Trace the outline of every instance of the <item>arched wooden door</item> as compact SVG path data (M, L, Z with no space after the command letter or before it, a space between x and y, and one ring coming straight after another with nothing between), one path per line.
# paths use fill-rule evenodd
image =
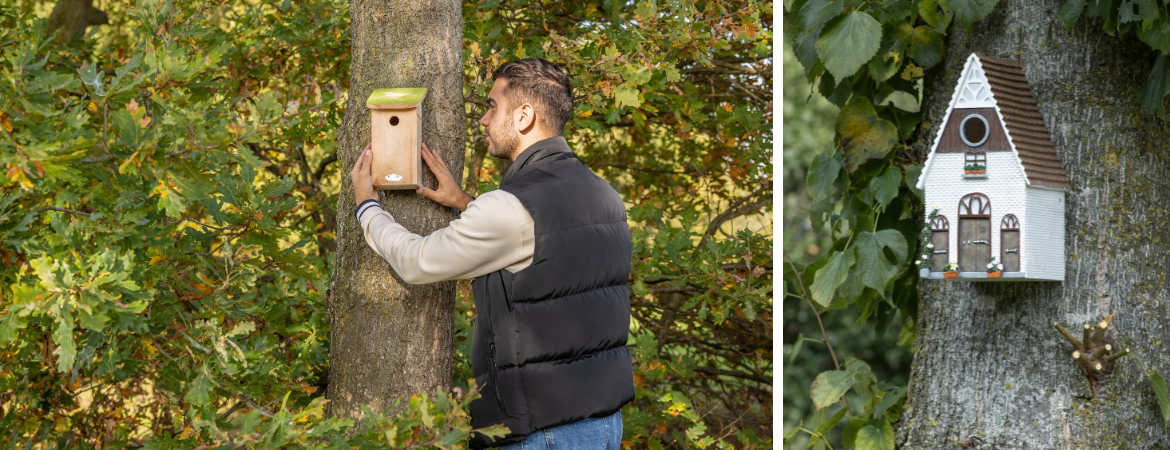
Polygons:
M941 215L937 215L931 222L931 232L930 243L934 246L930 250L932 272L942 272L945 266L949 261L949 222L945 216Z
M974 193L963 197L960 201L958 211L959 227L958 263L960 272L985 272L991 259L991 241L992 237L990 224L991 208L990 202L986 195Z
M1020 272L1020 249L1019 222L1017 217L1011 214L1006 214L1001 221L1001 254L1000 259L1003 265L1003 271L1008 272Z

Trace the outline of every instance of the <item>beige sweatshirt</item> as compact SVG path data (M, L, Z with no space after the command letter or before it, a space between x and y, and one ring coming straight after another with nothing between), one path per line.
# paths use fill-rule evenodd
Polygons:
M501 190L494 190L483 194L468 204L466 210L446 227L438 230L425 237L412 233L396 222L392 216L375 204L359 211L358 219L368 245L388 262L396 273L408 284L422 284L454 279L470 279L502 269L516 272L530 266L534 251L534 223L528 212L514 195Z

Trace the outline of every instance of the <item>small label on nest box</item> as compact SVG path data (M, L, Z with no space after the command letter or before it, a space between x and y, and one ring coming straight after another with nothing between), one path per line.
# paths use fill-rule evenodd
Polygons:
M386 181L395 182L400 181L404 178L401 175L397 174L390 174L385 177Z

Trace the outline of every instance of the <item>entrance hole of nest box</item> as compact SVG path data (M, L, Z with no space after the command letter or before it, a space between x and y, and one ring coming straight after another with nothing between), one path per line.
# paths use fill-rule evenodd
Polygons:
M390 120L389 121L390 125L394 126L398 125L399 121L399 118L396 116L391 116Z

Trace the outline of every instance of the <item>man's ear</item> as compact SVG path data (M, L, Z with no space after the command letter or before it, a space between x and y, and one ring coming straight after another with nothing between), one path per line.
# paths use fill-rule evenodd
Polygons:
M514 115L515 124L519 133L525 134L535 129L536 119L534 107L530 103L525 103L518 107Z

